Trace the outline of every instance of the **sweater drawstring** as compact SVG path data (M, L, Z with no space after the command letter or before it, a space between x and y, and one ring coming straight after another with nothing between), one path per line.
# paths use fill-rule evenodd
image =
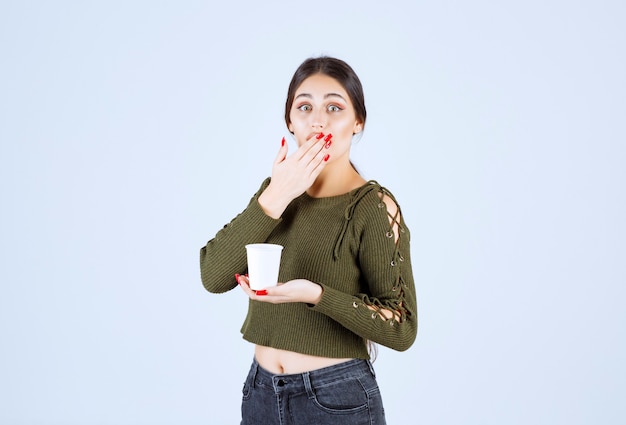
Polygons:
M370 191L379 188L383 189L376 181L370 180L368 184L357 190L352 196L350 201L344 211L344 217L341 230L339 234L334 248L333 255L334 260L338 260L341 246L349 225L350 220L352 219L355 207Z

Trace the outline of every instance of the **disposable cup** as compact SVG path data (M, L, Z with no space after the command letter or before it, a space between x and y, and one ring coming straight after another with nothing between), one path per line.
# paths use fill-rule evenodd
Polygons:
M254 290L258 290L270 287L276 286L278 282L278 277L282 250L283 246L275 244L259 243L257 244L250 244L246 245L248 266L248 273L250 288Z

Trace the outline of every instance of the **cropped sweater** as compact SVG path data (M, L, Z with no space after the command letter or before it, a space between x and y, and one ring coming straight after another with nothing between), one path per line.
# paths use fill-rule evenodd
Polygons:
M389 191L372 181L346 194L322 198L314 198L305 193L292 201L278 220L265 215L257 199L270 182L267 178L244 210L218 232L200 251L201 280L208 292L223 293L236 287L235 274L246 274L247 268L245 244L254 243L271 243L283 245L278 282L301 278L320 284L324 290L317 305L302 303L273 304L250 299L247 316L241 329L244 339L255 344L311 355L334 358L369 358L367 340L401 351L408 349L415 341L417 330L417 310L409 247L410 235L398 208L398 214L391 218L383 201L384 194L395 200ZM398 313L392 320L379 313L383 308ZM399 234L396 242L393 224L398 224Z

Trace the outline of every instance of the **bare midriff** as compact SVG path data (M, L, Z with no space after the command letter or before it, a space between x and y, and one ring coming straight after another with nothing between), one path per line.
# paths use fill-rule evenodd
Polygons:
M256 345L255 350L255 357L260 366L272 373L277 374L296 374L336 365L351 360L350 358L328 358L309 355L262 346Z

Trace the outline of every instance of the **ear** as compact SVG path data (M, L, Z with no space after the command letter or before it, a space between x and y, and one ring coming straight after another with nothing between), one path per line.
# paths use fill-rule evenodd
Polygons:
M288 124L288 128L289 132L293 134L294 133L293 128L293 126L291 122Z
M363 127L362 123L358 121L356 121L353 128L353 134L356 134L361 132Z

